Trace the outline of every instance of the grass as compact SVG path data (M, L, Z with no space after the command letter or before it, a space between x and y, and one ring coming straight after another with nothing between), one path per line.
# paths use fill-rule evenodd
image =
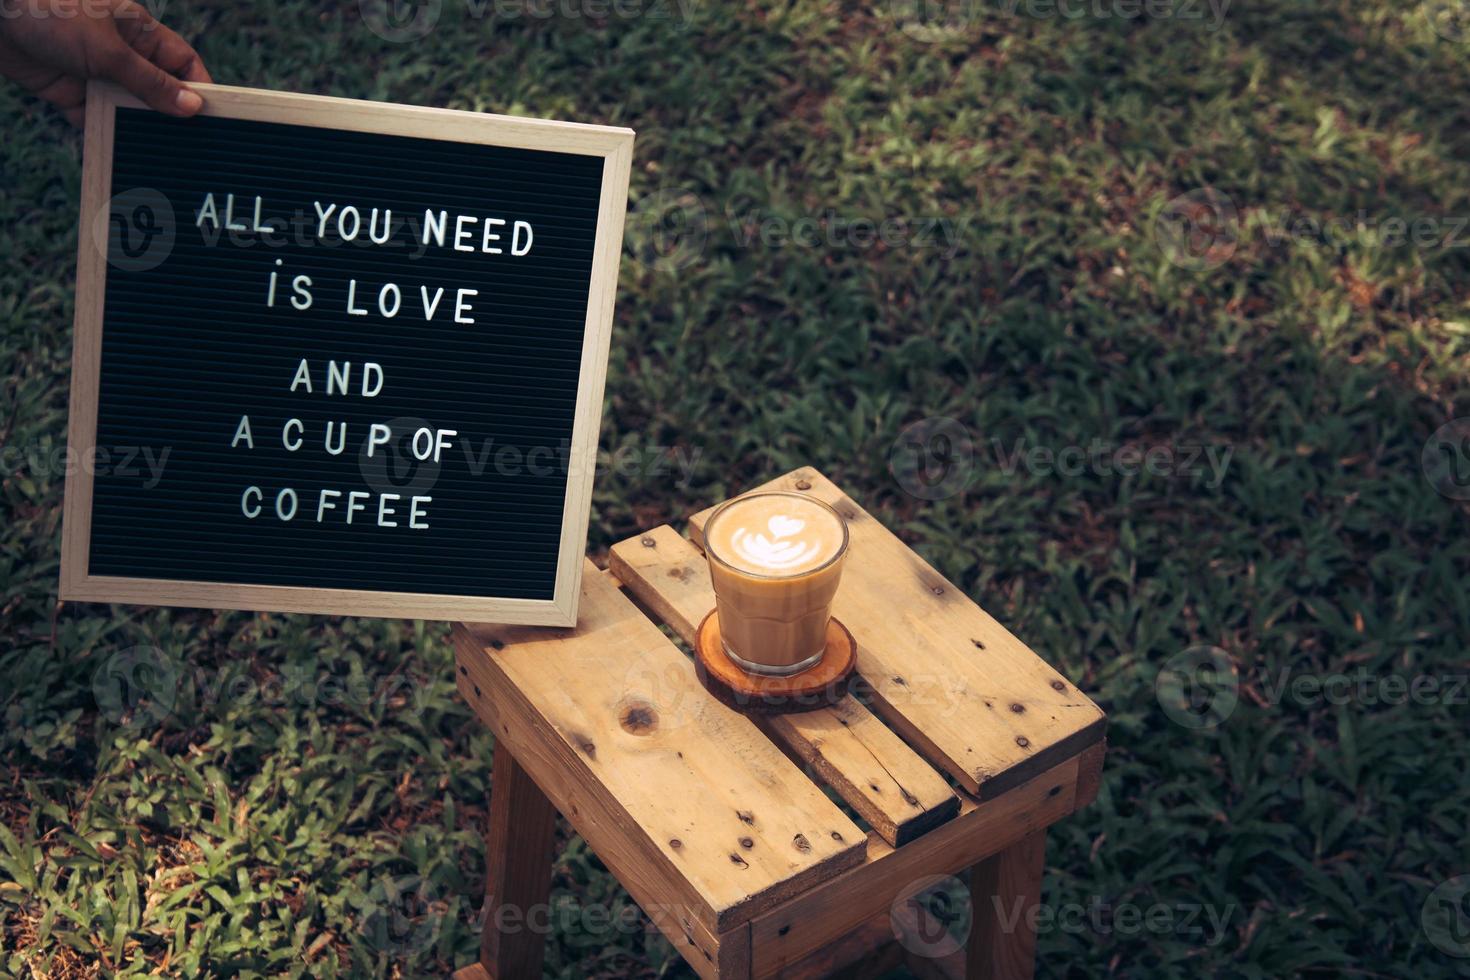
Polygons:
M906 2L853 11L822 3L645 4L643 16L531 16L532 5L445 3L434 31L399 44L370 31L357 4L208 2L166 9L222 82L628 125L639 131L602 445L626 464L600 473L593 516L594 549L804 462L821 467L1109 711L1111 752L1099 801L1050 834L1041 976L1463 976L1468 964L1435 945L1422 917L1432 888L1470 870L1470 778L1465 767L1470 584L1466 505L1432 486L1420 454L1439 425L1470 412L1470 231L1454 223L1470 216L1470 43L1432 15L1446 4L1237 2L1218 25L1170 17L1044 16L1038 4L938 4L949 20L915 19ZM0 89L0 327L3 546L0 550L0 749L0 972L23 975L439 975L474 958L491 740L455 696L443 628L424 624L57 604L56 587L79 154L77 135L9 87ZM580 839L562 838L546 971L556 977L691 976ZM930 502L905 492L889 462L907 424L952 417L971 434L963 491ZM1214 646L1240 701L1218 727L1164 710L1154 682L1183 650ZM1207 446L1230 457L1222 475L1057 469L1029 451ZM1229 238L1182 255L1166 221L1223 194L1236 212ZM119 704L113 679L140 670L172 679L161 701ZM1391 679L1440 681L1437 694L1395 699ZM851 234L856 219L903 224L876 244ZM677 447L689 474L654 465L655 447ZM1395 234L1394 220L1433 222L1417 244Z

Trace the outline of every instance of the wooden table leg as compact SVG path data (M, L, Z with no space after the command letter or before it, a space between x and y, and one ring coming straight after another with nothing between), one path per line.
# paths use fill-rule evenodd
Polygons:
M499 739L494 748L489 826L487 834L487 874L480 963L457 972L454 980L516 980L541 976L546 929L550 920L548 908L555 829L555 808Z
M1028 836L1009 848L973 866L970 872L970 889L973 921L968 943L965 974L968 980L1028 980L1033 976L1036 941L1033 910L1039 903L1044 866L1045 834L1044 829Z

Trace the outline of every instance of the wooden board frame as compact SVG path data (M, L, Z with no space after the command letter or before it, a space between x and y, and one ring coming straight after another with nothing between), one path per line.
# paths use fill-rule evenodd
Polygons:
M63 600L555 626L575 626L585 548L634 136L631 129L191 83L204 100L201 115L602 157L604 163L553 599L543 600L92 575L89 566L94 476L87 466L69 467L65 480L60 591ZM117 107L146 108L142 102L109 83L93 82L88 85L69 417L69 449L90 456L96 445L107 256L90 235L94 220L107 208L111 193L114 131Z

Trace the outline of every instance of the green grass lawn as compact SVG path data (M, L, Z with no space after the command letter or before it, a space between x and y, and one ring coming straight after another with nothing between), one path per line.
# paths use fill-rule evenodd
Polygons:
M1236 1L1222 15L1183 0L1148 17L1057 15L1041 1L920 4L745 3L447 2L422 39L385 41L354 4L176 2L162 10L225 83L627 125L639 131L601 445L621 464L599 473L591 527L594 550L805 462L824 470L1107 710L1111 748L1100 799L1050 834L1039 974L1136 977L1463 976L1470 970L1429 893L1470 869L1470 555L1466 531L1470 443L1459 443L1461 472L1424 469L1426 439L1470 407L1470 18L1452 19L1455 3ZM3 443L0 645L0 975L441 975L475 958L491 740L456 695L440 625L65 604L56 602L80 146L76 133L11 87L0 88L0 439ZM580 839L567 835L557 864L546 971L557 977L692 976ZM960 483L934 501L908 493L889 465L907 425L938 416L958 421ZM1155 692L1161 669L1203 645L1239 686L1228 718L1182 714ZM1155 472L1045 463L1074 445L1093 456L1125 447L1179 451ZM109 679L134 668L161 672L167 697L120 705ZM671 446L688 471L655 464ZM1206 206L1220 216L1178 234Z

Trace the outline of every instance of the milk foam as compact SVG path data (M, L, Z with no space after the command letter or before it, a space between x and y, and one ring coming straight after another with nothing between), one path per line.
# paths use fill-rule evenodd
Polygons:
M840 552L844 539L843 528L838 518L818 505L799 497L768 494L735 502L720 515L708 538L718 556L733 565L757 574L790 574L815 569Z

